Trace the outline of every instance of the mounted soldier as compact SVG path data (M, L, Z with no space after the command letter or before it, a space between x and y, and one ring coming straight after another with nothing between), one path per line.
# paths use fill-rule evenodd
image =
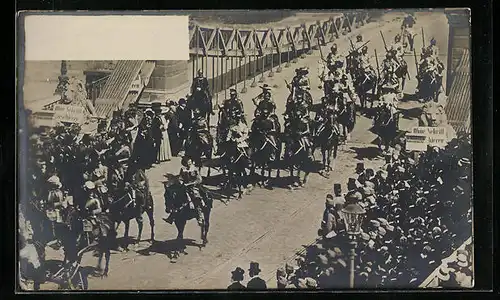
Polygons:
M356 41L354 45L354 50L358 53L356 54L361 55L361 50L365 43L365 41L363 41L363 36L360 34L359 33L356 37Z
M386 57L384 60L382 64L382 70L381 74L380 83L379 83L381 86L386 85L392 85L390 86L396 85L396 89L400 89L400 81L397 75L396 74L397 69L399 68L399 64L396 60L394 56L394 51L389 51L386 53Z
M187 156L184 156L181 161L181 168L179 174L179 182L185 187L186 191L186 198L187 202L186 205L188 205L190 209L196 211L196 219L201 227L204 223L204 218L203 209L206 204L203 199L200 192L199 188L202 183L202 178L200 174L196 168L191 158ZM174 215L172 213L166 221L170 223L173 221Z
M443 73L445 69L444 64L436 57L432 56L428 56L419 63L418 70L417 78L418 82L416 93L420 96L418 97L424 100L424 101L433 99L437 99L439 94L443 91L442 82L443 77Z
M309 92L310 88L310 82L308 76L309 70L307 67L303 67L295 70L296 74L289 85L287 82L287 87L291 93L289 97L288 96L288 101L294 101L298 95L302 95L304 100L308 103L309 106L312 105L312 97Z
M434 37L430 39L430 44L427 48L427 49L426 53L430 56L432 56L436 58L439 56L439 49L437 45L437 42Z
M207 78L203 74L203 70L197 70L197 76L193 80L191 88L191 98L194 98L195 103L189 103L191 109L194 109L196 107L200 108L202 111L210 114L214 114L213 109L212 100L212 96L210 91L209 84ZM205 101L200 103L199 101Z
M222 107L221 108L222 118L226 118L226 119L230 116L235 116L237 115L242 117L242 121L246 123L246 121L244 118L244 107L242 102L239 98L236 90L234 89L230 89L230 98L225 100Z
M295 118L298 111L300 111L307 115L309 112L309 106L307 102L305 100L303 94L299 94L295 96L295 101L291 101L287 102L285 112L284 114L285 124L287 124L287 121Z
M253 102L256 107L256 109L254 113L254 116L265 108L271 108L271 112L274 113L276 108L276 105L272 98L271 91L271 87L270 87L266 84L265 84L261 87L262 91L263 92L256 97L252 99Z
M226 141L227 135L229 131L229 127L232 122L232 119L241 119L242 122L247 123L244 114L243 103L238 97L237 91L234 89L230 89L230 98L225 100L222 106L219 106L219 118L217 128L217 145L221 145ZM221 149L218 147L218 153L220 154Z
M376 94L375 93L377 79L377 75L375 70L372 65L370 57L367 53L368 49L365 45L362 48L358 73L355 79L356 85L355 83L357 93L360 99L361 107L365 107L367 99L367 92L372 91L372 95ZM371 105L373 106L373 101L371 101Z
M336 43L335 43L331 46L330 51L330 52L327 56L327 60L326 58L327 63L327 67L330 69L332 67L336 67L336 62L340 62L339 61L343 63L345 59L339 52L338 54L338 48Z

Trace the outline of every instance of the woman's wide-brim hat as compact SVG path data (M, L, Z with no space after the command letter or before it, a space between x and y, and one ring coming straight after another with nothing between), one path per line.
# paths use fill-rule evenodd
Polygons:
M236 269L231 272L233 276L242 276L245 272L242 268L238 267Z

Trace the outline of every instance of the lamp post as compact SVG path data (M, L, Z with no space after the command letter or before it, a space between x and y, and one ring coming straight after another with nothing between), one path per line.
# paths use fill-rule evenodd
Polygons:
M354 288L354 260L356 255L355 251L357 246L357 242L356 240L361 231L361 226L366 210L357 204L350 204L342 209L344 224L345 222L346 231L349 237L350 251L350 288Z

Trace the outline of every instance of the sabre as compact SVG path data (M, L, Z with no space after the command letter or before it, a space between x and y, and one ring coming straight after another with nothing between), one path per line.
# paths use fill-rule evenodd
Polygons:
M384 37L382 31L380 31L381 36L384 44L385 50L388 51L387 45Z

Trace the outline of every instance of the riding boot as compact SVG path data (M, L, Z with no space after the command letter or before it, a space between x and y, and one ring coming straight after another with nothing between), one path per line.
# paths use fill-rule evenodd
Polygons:
M170 214L167 218L163 218L164 221L170 224L173 224L174 220L174 213L170 213Z

